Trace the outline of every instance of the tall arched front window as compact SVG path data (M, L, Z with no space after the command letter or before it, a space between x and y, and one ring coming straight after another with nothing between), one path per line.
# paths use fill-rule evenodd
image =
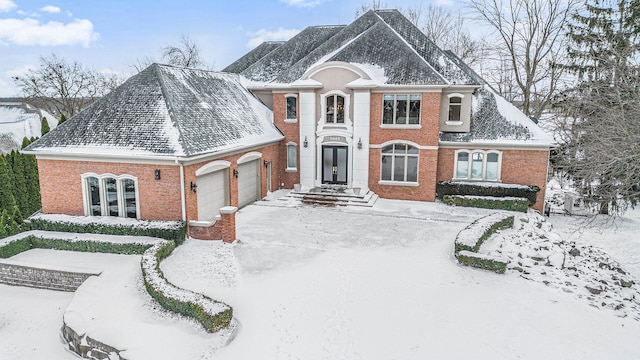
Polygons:
M345 121L345 100L343 96L339 95L330 95L326 97L326 104L325 115L326 123L334 123L343 124Z
M418 176L418 171L419 149L413 146L406 144L397 143L383 147L381 153L381 181L408 182L417 182Z

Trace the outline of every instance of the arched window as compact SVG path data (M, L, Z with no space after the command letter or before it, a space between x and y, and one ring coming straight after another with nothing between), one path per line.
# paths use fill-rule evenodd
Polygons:
M419 149L407 144L397 143L383 147L381 153L381 181L408 182L417 182L418 174Z
M345 100L343 96L339 95L330 95L326 97L326 105L325 118L327 123L334 123L343 124L345 121L345 113L344 115L345 107Z
M498 181L500 177L501 153L494 150L487 151L479 150L468 151L470 150L460 150L456 152L455 159L454 179L473 180Z
M82 176L83 180L85 212L86 216L108 216L138 218L138 206L137 179L128 175L121 176L88 174Z

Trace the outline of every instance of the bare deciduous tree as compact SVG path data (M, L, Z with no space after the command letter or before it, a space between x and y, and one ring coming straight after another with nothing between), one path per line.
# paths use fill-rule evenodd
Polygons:
M41 57L39 67L27 70L25 74L14 78L15 83L22 91L24 96L30 100L33 104L57 116L65 115L70 118L84 107L115 88L121 81L118 75L102 73L85 67L75 60L70 62L53 54L48 57Z
M500 69L512 72L518 88L518 94L503 94L507 98L514 98L518 97L522 104L521 108L525 114L539 117L548 106L555 93L563 71L556 65L563 53L564 30L571 11L576 6L577 0L467 0L470 6L476 14L478 19L489 26L496 32L501 46L498 48L511 63L511 67Z
M193 68L204 66L205 64L201 57L200 48L188 35L182 34L177 45L171 44L163 48L162 53L162 57L168 64L178 66Z

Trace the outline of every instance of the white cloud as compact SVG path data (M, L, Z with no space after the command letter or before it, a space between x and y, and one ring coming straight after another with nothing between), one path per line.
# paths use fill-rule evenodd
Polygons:
M87 47L98 38L99 34L94 31L91 21L84 19L76 19L69 23L64 23L53 21L41 24L39 20L28 18L26 19L0 19L0 44L56 46L61 45L74 45L78 44Z
M41 11L49 13L60 13L61 11L60 7L55 6L51 5L48 5L41 8L40 9Z
M246 34L251 38L247 44L248 47L252 48L257 46L266 41L272 41L287 40L298 34L301 31L297 29L286 29L280 28L274 31L263 29L261 29L256 32L251 32Z
M18 6L12 1L10 0L0 0L0 12L7 12L16 7Z
M328 0L279 0L282 2L286 4L291 6L302 7L314 7Z

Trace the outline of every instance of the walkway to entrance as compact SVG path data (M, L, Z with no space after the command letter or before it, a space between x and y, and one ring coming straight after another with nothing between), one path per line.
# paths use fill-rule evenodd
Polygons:
M346 186L328 185L316 187L307 190L292 191L286 196L301 199L304 204L315 204L331 206L343 206L347 205L372 207L378 199L378 195L369 190L363 192L358 188L347 188Z

